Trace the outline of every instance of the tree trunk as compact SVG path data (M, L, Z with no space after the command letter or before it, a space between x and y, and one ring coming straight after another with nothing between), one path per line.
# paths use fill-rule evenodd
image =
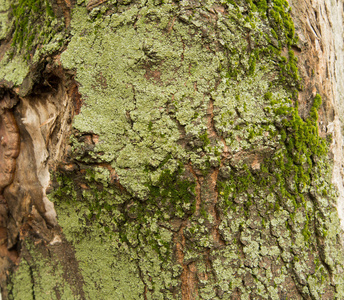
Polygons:
M339 1L311 0L211 0L198 1L146 0L17 0L15 4L8 0L0 0L0 97L0 283L3 299L324 299L344 299L343 249L344 207L342 125L344 121L343 3Z

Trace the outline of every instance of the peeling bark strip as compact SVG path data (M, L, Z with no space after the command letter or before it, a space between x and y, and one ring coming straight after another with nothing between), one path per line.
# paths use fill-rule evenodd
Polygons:
M1 147L0 158L0 192L2 196L3 189L11 183L12 183L14 175L16 162L16 158L18 157L20 148L20 142L19 131L12 111L6 108L2 113L0 123L0 143Z
M6 273L18 260L18 254L15 249L9 250L8 238L11 234L9 226L8 205L3 193L4 188L11 184L14 178L16 167L16 158L18 157L20 148L20 142L19 131L13 113L12 105L15 101L11 101L10 96L8 94L1 100L0 119L0 264L0 281L4 282L6 279Z
M300 2L279 0L173 1L52 0L39 3L54 22L42 30L47 36L10 36L24 32L19 19L37 7L19 8L30 1L20 1L11 24L10 4L5 0L0 20L1 53L10 48L11 39L22 42L14 51L0 54L0 96L0 215L0 285L4 299L184 299L344 299L344 260L340 222L335 203L341 213L343 186L343 147L340 127L343 120L341 97L343 93L343 3L308 0ZM35 21L32 15L28 19L32 29ZM339 197L331 182L338 188Z

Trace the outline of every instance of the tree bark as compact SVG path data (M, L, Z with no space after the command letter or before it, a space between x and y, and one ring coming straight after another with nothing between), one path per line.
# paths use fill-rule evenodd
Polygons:
M0 139L0 283L3 299L310 299L344 299L343 248L344 206L342 125L344 121L343 2L316 0L293 1L275 0L172 1L58 0L3 0L0 4Z

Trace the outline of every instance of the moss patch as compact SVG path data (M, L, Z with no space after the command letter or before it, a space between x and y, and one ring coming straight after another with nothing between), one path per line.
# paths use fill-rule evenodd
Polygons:
M22 50L25 59L30 59L31 55L33 55L37 47L49 43L57 32L62 30L63 23L55 18L55 14L49 1L47 0L20 0L12 6L12 12L14 20L14 31L12 45L14 48L12 56L16 53L20 53Z

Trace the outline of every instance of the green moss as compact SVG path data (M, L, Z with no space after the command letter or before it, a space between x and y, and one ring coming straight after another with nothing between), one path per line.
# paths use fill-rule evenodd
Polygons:
M285 0L274 0L272 9L268 10L269 19L270 23L277 34L281 34L283 36L282 39L285 38L286 43L289 48L293 44L297 41L297 37L295 35L295 31L294 24L290 15L290 8L288 2Z
M208 137L207 131L205 131L201 136L200 134L200 138L203 142L203 146L204 148L210 144L210 141Z
M316 230L313 226L314 218L314 206L308 207L307 202L308 197L307 193L313 185L311 178L317 175L317 161L322 160L322 167L329 173L330 166L326 156L328 149L325 139L320 138L318 132L318 111L321 105L321 97L317 95L312 106L309 118L304 121L299 117L297 102L294 106L288 98L295 99L295 89L300 87L296 59L293 52L289 50L289 59L281 57L278 51L264 51L260 53L276 56L275 61L281 61L278 67L281 72L279 82L270 82L266 90L254 93L256 102L260 101L264 111L268 113L268 118L260 118L272 124L279 124L279 128L273 127L268 131L271 136L268 143L281 143L278 149L272 157L264 159L264 164L260 164L260 170L252 173L246 165L236 162L235 170L226 175L226 180L217 183L222 207L227 214L227 219L231 220L236 212L242 210L249 221L251 217L250 207L253 202L259 211L264 210L263 216L269 211L275 211L275 213L288 212L292 223L288 222L284 225L291 236L280 238L278 242L282 248L294 238L290 227L299 232L296 238L299 249L312 248L316 242L312 233ZM269 10L268 15L273 18L276 23L273 27L272 35L277 32L282 36L281 41L289 47L295 40L293 26L279 19L284 13L279 10L283 7L287 8L285 1L274 1L274 12ZM243 105L243 111L237 103L230 101L221 107L222 118L216 123L217 127L222 125L221 132L231 132L233 128L224 123L227 115L225 110L235 103L238 117L241 122L234 126L234 130L244 131L245 127L241 119L246 119L247 105ZM256 130L251 127L247 135L239 134L241 140L238 144L243 147L246 141L256 137ZM275 202L266 203L264 199L267 190L276 193ZM241 92L244 88L240 81L228 80L228 84L231 88L239 83ZM328 196L332 186L328 184L324 190L322 189L323 196ZM278 89L281 85L285 87L287 97L283 96ZM266 228L266 222L263 217L262 228ZM242 96L234 96L237 101L242 100ZM250 74L257 79L257 71ZM276 218L270 217L271 222L275 222ZM231 143L231 139L226 139L227 144ZM321 277L317 275L317 280L321 282ZM257 104L255 114L259 113ZM255 10L251 1L250 8ZM263 74L258 82L262 82ZM260 61L265 56L259 56ZM260 98L261 92L265 97ZM298 213L289 213L293 210ZM281 33L282 29L288 31ZM327 201L332 201L329 196ZM250 196L253 195L254 202ZM230 76L225 76L230 80ZM298 268L297 272L302 272Z
M157 182L149 185L150 195L149 200L153 205L162 206L159 210L160 214L165 212L172 218L176 216L180 217L184 216L185 212L193 213L195 208L195 197L194 195L195 183L187 179L182 179L181 176L183 172L182 166L180 165L177 171L171 174L170 170L163 170Z
M63 23L55 18L55 14L49 1L50 0L20 0L12 5L12 11L14 22L14 32L13 34L11 55L12 57L16 54L22 54L26 60L32 59L33 56L37 47L47 44L53 39L57 32L63 30Z

